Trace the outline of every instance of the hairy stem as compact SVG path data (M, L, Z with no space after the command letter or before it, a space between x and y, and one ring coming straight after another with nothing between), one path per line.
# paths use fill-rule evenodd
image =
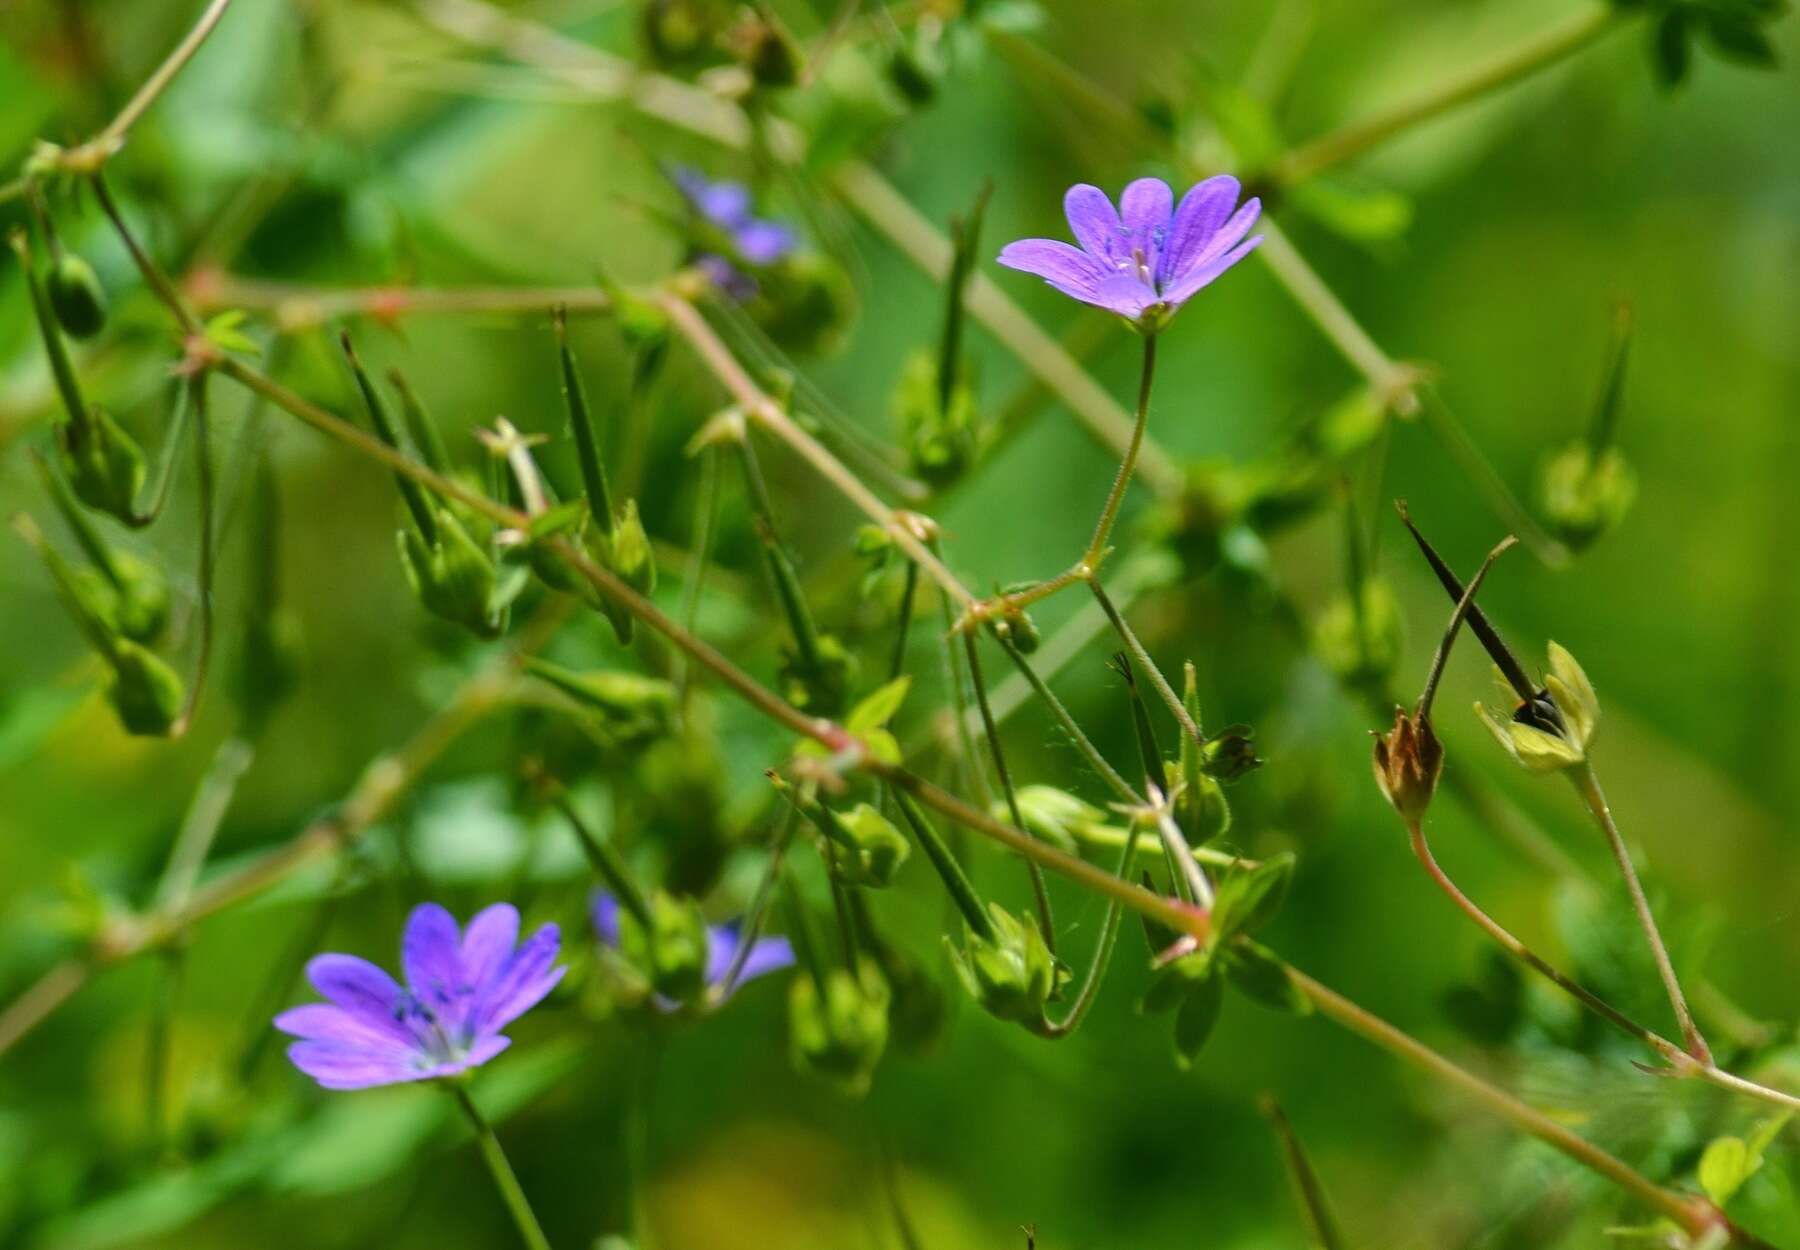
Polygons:
M1585 762L1568 775L1594 819L1605 835L1652 953L1683 1037L1686 1051L1705 1067L1713 1067L1712 1055L1694 1020L1627 847L1617 827L1591 764Z
M491 1126L474 1103L465 1086L453 1083L450 1088L474 1133L484 1161L519 1232L529 1250L550 1250L550 1245Z

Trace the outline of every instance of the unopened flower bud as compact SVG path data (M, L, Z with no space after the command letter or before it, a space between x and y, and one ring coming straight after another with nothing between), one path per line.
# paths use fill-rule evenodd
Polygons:
M888 1041L890 996L888 984L872 960L862 960L856 973L844 968L827 969L820 977L796 976L790 983L788 1010L791 1054L797 1068L829 1079L852 1094L865 1094Z
M834 348L842 339L855 313L855 293L847 275L837 262L812 251L794 251L756 273L757 292L749 307L770 337L787 350L799 354L821 354Z
M1177 819L1185 835L1193 845L1202 845L1217 840L1229 830L1232 818L1229 804L1220 781L1202 770L1196 780L1184 784L1176 797L1175 808Z
M1003 589L1000 604L1001 610L992 619L991 626L996 636L1008 642L1023 655L1029 655L1035 652L1041 644L1041 634L1026 608L1013 606L1005 596L1030 588L1035 583L1021 583Z
M1048 785L1034 784L1018 788L1015 795L1025 830L1063 851L1075 852L1083 848L1114 848L1123 846L1128 834L1128 829L1108 823L1107 812L1069 793ZM1011 821L1010 809L1003 799L992 804L990 812L998 820Z
M576 672L532 656L526 660L527 671L568 695L597 717L597 726L605 739L617 745L640 745L673 732L676 702L673 684L666 681L627 671L598 670Z
M47 278L46 287L51 306L63 330L75 338L88 339L103 329L107 314L107 297L97 275L91 265L79 255L65 252L54 261Z
M1421 820L1430 803L1442 772L1444 751L1427 715L1414 716L1402 708L1396 708L1394 727L1387 734L1376 734L1373 752L1374 776L1382 793L1407 822L1414 824Z
M838 813L821 806L811 813L826 836L826 846L834 871L841 881L853 885L880 888L890 885L910 853L910 841L877 809L865 801L847 813Z
M1314 648L1321 661L1345 684L1354 687L1381 687L1400 660L1404 644L1403 618L1391 589L1384 579L1369 577L1362 581L1358 600L1353 601L1348 592L1334 598L1314 628Z
M968 992L984 1009L1001 1019L1030 1024L1043 1020L1045 1006L1060 989L1068 974L1049 950L1037 925L1014 917L996 902L986 905L992 925L992 938L972 932L963 951L950 947L953 965Z
M497 637L504 629L506 599L517 592L516 584L504 591L492 560L448 510L436 509L437 542L430 543L410 525L398 530L398 544L410 585L422 604L433 614L466 627L482 637Z
M589 544L598 562L639 593L648 596L655 588L657 573L653 550L642 523L635 499L626 499L616 514L610 535L590 531ZM620 642L628 643L632 636L634 619L628 610L609 597L600 594L599 604L608 617Z
M910 358L891 402L913 474L938 489L957 481L973 464L978 451L976 435L977 410L974 389L966 379L959 379L949 388L949 400L946 406L941 376L942 363L937 354L921 350Z
M795 706L817 716L834 717L844 710L849 690L858 670L857 662L834 634L820 632L814 636L811 656L804 655L795 647L785 647L779 675L784 696Z
M134 508L146 476L146 459L138 444L109 413L97 405L89 408L83 417L60 424L57 433L60 466L75 495L88 505L133 526L141 520Z
M106 658L112 670L107 696L128 733L143 736L165 736L180 717L185 700L185 691L181 679L168 664L146 648L127 639L116 639Z
M622 907L619 916L619 950L631 965L641 971L655 992L679 1004L694 1000L705 988L709 946L708 927L697 902L658 889L647 894L648 925Z
M1552 530L1572 548L1583 548L1620 523L1634 502L1637 489L1636 474L1617 447L1611 445L1598 452L1585 439L1566 448L1544 463L1540 479L1540 503Z

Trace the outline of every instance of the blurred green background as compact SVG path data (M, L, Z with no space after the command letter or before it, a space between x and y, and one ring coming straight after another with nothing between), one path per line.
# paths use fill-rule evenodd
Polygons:
M1379 344L1427 367L1506 483L1532 500L1541 463L1590 419L1616 300L1637 312L1620 441L1642 480L1636 509L1565 572L1510 554L1482 599L1531 665L1553 637L1581 658L1605 707L1596 762L1647 873L1708 1027L1727 1038L1737 1012L1773 1024L1772 1073L1800 1008L1796 846L1800 580L1793 559L1800 457L1800 92L1790 71L1758 73L1703 56L1677 91L1654 85L1644 26L1628 23L1564 65L1395 140L1335 175L1360 238L1295 207L1277 219ZM1290 1247L1307 1236L1257 1095L1277 1097L1309 1148L1354 1247L1591 1245L1627 1212L1598 1184L1352 1036L1235 1000L1193 1071L1173 1063L1167 1018L1140 1015L1147 949L1133 921L1090 1023L1055 1045L984 1016L946 979L953 1018L929 1054L889 1053L866 1100L849 1100L789 1067L781 987L761 981L702 1027L647 1029L572 991L530 1016L480 1086L555 1245L632 1231L666 1249L902 1247L1012 1247L1035 1222L1044 1248ZM431 896L464 913L514 887L580 951L583 868L564 830L515 803L513 761L543 727L508 714L470 734L374 838L347 879L322 869L199 929L185 953L171 1036L178 1161L146 1124L146 1036L169 984L162 959L107 973L0 1062L0 1246L510 1246L514 1233L439 1098L419 1089L325 1095L268 1052L238 1079L269 1010L308 995L279 982L306 943L392 961L404 908ZM234 273L313 285L653 282L682 258L660 159L748 178L751 162L444 36L405 4L241 0L114 164L112 177L156 252L176 271L223 253ZM1266 940L1306 970L1670 1180L1689 1180L1698 1146L1761 1112L1631 1070L1629 1056L1531 986L1523 1024L1483 1037L1469 1003L1507 998L1482 939L1424 879L1367 774L1371 709L1343 693L1284 617L1279 592L1314 618L1342 588L1342 519L1328 498L1268 540L1267 569L1213 568L1143 598L1132 615L1164 668L1195 662L1208 724L1252 722L1266 766L1230 788L1244 853L1300 852L1296 888ZM1106 125L1019 43L1050 51L1121 99L1198 136L1251 73L1289 140L1322 133L1569 16L1564 1L1210 4L1058 1L992 16L1016 34L960 38L938 97L907 116L878 76L879 39L852 39L824 79L777 105L874 161L939 224L992 182L985 253L1020 235L1062 235L1062 189L1177 171ZM285 513L280 576L307 638L305 680L263 733L215 856L230 864L295 833L416 727L485 653L421 614L395 560L388 476L218 382L224 549L220 599L226 673L244 612L243 509L256 451L274 458ZM95 666L31 554L8 534L0 560L0 982L10 997L68 947L69 877L142 905L196 782L236 718L222 678L183 743L126 739L94 690ZM1165 336L1151 432L1181 457L1250 463L1356 391L1360 379L1256 260L1196 299ZM1439 707L1451 770L1485 780L1604 884L1605 906L1533 868L1442 797L1431 815L1439 858L1490 911L1662 1028L1667 1014L1628 928L1618 937L1606 850L1565 787L1514 770L1466 710L1487 693L1486 662L1468 647L1453 658ZM0 156L93 132L187 27L192 4L15 0L0 10ZM975 588L1053 573L1085 539L1115 462L1053 401L939 503L950 563ZM547 318L537 314L352 323L370 363L405 367L468 464L495 414L555 436L542 460L574 489ZM936 341L939 288L804 178L769 187L765 202L848 265L862 312L839 353L799 362L835 408L891 441L890 393L909 354ZM1361 485L1409 630L1396 689L1415 691L1447 610L1380 500L1400 495L1457 568L1469 569L1504 529L1427 427L1395 422L1385 482ZM164 321L89 200L58 217L115 295L115 324L82 357L89 386L155 447L172 354ZM859 604L850 545L859 517L773 444L763 460L821 617L883 663L894 582ZM683 837L762 841L774 816L759 776L787 744L722 696L707 702L720 753L701 816L617 831L648 871ZM698 474L682 449L721 396L676 346L625 476L656 538L690 543ZM24 451L43 438L52 398L16 264L0 266L0 502L51 520ZM716 583L701 628L762 680L773 680L777 636L740 490L728 478ZM1126 705L1097 638L1055 683L1082 723L1121 766L1134 757ZM1004 734L1015 773L1105 801L1040 707L1026 705ZM940 893L921 864L875 905L885 932L943 977ZM176 572L178 666L193 664L192 483L180 478L170 518L133 544ZM601 0L532 0L509 10L628 56L637 40L633 6ZM272 367L322 403L361 419L326 327L275 346ZM607 320L581 318L575 336L598 407L623 413L629 362ZM914 632L905 737L924 737L943 698L934 601ZM1734 1210L1783 1245L1796 1234L1786 1145ZM1058 333L1103 317L987 262L981 270ZM970 342L984 408L998 410L1026 374L979 328ZM632 665L597 618L579 620L554 650L569 662ZM1019 867L976 843L969 851L981 886L1017 908L1028 901ZM1132 339L1102 334L1093 371L1121 399L1136 381ZM1103 908L1057 884L1069 954L1082 963ZM713 907L742 906L761 862L753 846L730 856ZM782 9L803 37L824 27L824 5ZM1038 613L1048 635L1079 606L1071 594ZM1131 550L1150 497L1137 491L1122 531ZM683 576L666 562L659 597L673 608Z

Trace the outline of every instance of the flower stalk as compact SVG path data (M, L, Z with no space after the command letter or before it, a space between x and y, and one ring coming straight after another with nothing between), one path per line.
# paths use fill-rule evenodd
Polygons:
M497 1137L489 1123L477 1107L463 1082L450 1082L448 1087L470 1125L487 1168L528 1250L550 1250L550 1245Z

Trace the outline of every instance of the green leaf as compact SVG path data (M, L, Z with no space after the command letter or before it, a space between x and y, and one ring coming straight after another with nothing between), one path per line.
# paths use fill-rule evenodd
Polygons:
M1654 33L1653 54L1657 79L1664 88L1674 88L1686 78L1690 62L1689 23L1686 13L1678 9L1672 9L1657 23Z
M1185 1069L1196 1059L1215 1029L1222 1008L1224 984L1220 977L1208 974L1196 982L1182 1003L1175 1019L1174 1041L1179 1064Z
M1288 976L1285 964L1269 949L1248 939L1241 939L1224 952L1224 969L1232 984L1247 996L1266 1006L1296 1015L1306 1015L1312 1012L1312 1003L1300 991Z
M1761 1122L1747 1140L1734 1136L1721 1136L1710 1142L1703 1152L1697 1171L1699 1183L1715 1204L1724 1207L1763 1165L1764 1152L1792 1117L1793 1112L1785 1112Z
M1297 859L1292 852L1282 852L1251 869L1226 878L1218 888L1212 915L1218 942L1226 942L1237 934L1250 932L1264 924L1276 914L1285 898Z
M910 675L903 675L885 684L856 704L845 721L845 729L860 736L884 726L896 714L909 692L911 681Z
M532 518L528 527L529 536L534 539L541 539L561 533L578 522L588 507L583 499L571 499L552 507Z

